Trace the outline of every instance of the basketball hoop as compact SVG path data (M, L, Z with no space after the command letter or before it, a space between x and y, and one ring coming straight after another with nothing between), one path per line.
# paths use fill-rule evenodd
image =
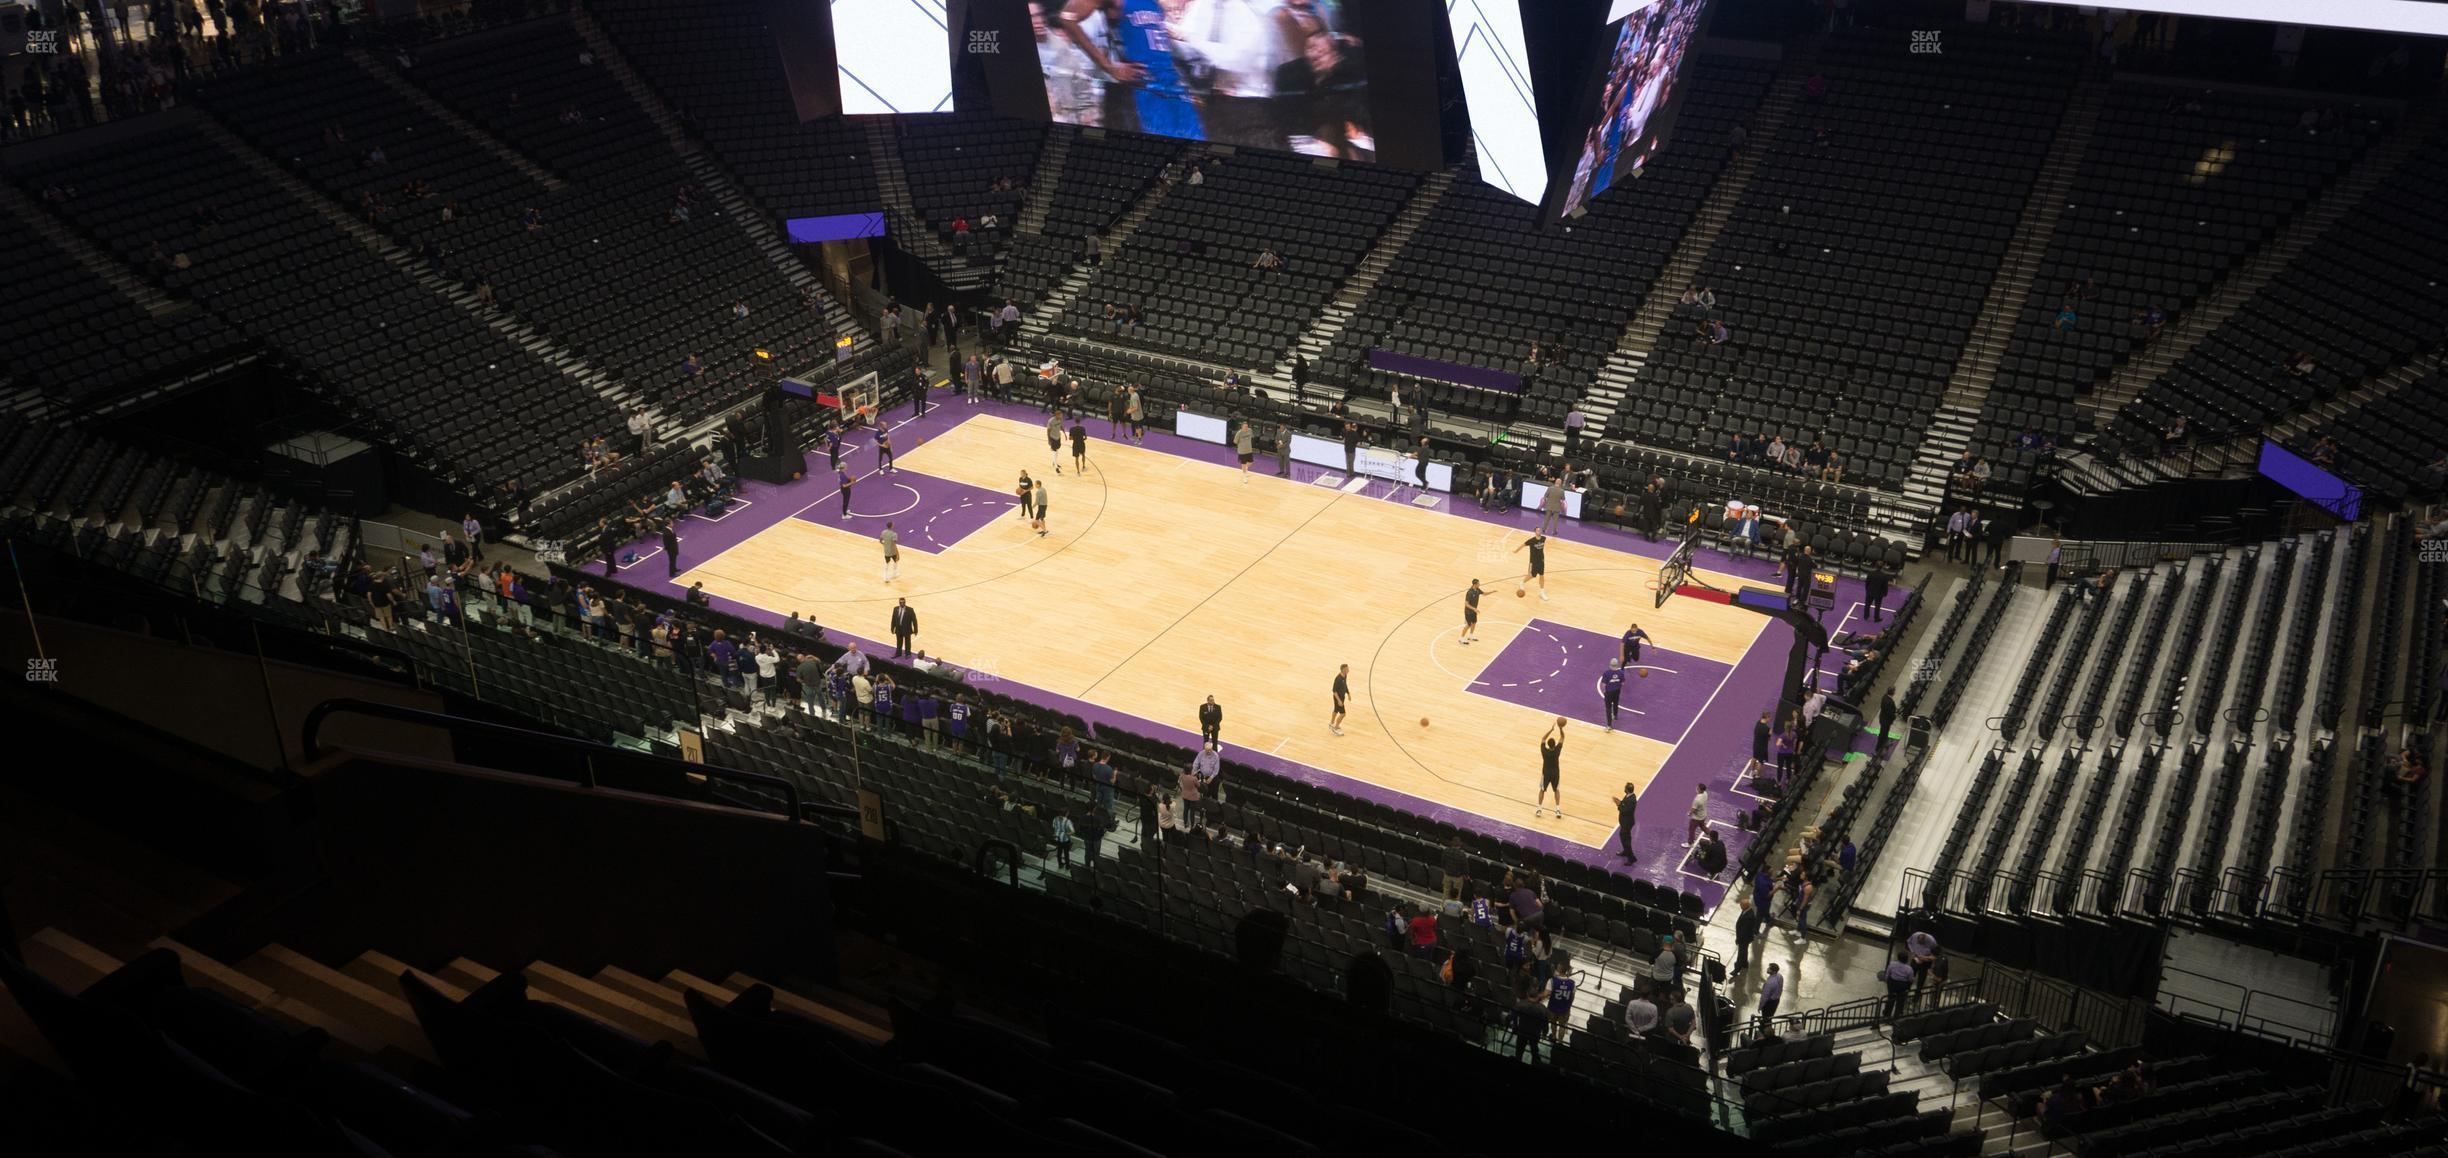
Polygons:
M1655 580L1654 589L1655 607L1662 607L1675 591L1690 580L1697 534L1679 544L1661 564Z

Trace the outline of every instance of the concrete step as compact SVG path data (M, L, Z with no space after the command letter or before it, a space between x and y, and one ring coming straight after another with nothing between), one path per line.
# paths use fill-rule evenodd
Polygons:
M655 1005L548 962L537 961L523 970L532 994L547 994L601 1021L650 1041L668 1041L684 1052L702 1057L694 1026L684 1013L674 1014Z
M463 957L453 960L442 967L435 976L470 993L498 977L498 972L490 968Z
M26 966L62 990L73 994L81 992L120 967L124 963L112 956L54 928L47 927L38 931L21 946L21 958Z
M648 1003L668 1014L685 1019L689 1016L681 988L641 976L618 966L608 965L597 971L594 979L602 985Z
M664 983L682 990L695 990L716 1001L726 1005L737 998L742 988L711 981L685 971L675 969L665 974Z
M442 124L549 190L564 188L565 183L489 132L464 119L457 112L405 78L366 49L349 48L345 55L363 71Z
M171 950L179 957L183 973L190 983L213 990L248 1007L266 1007L276 1001L278 994L271 986L200 952L168 938L158 938L151 947Z
M686 157L699 151L661 99L629 63L616 45L583 5L574 5L569 9L572 25L598 61L657 127L674 151Z
M881 1046L889 1043L892 1037L888 1019L876 1021L828 1003L819 1002L779 987L772 987L775 1006L821 1022L870 1045ZM744 974L734 973L724 983L740 991L762 983Z
M418 981L453 1001L465 1000L469 989L444 978L416 969L377 951L367 950L342 968L343 972L380 991L406 997L399 980L403 974L413 975Z
M149 314L160 318L195 307L183 299L173 298L143 278L134 268L73 232L11 182L0 182L0 209L12 212L27 225Z
M369 1040L428 1061L436 1060L407 1002L395 992L386 992L277 943L269 945L237 964L238 970L275 990L284 998L303 1003L361 1032L352 1036L359 1045Z
M258 1007L260 1011L281 1021L295 1030L314 1029L322 1031L345 1053L364 1059L410 1056L391 1044L385 1036L360 1023L321 1007L311 1001L278 994L269 1004Z

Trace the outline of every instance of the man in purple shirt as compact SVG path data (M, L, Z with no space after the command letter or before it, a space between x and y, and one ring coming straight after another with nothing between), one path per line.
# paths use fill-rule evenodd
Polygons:
M1621 652L1619 658L1621 663L1627 667L1640 664L1642 645L1651 641L1649 635L1635 623L1623 634Z
M1525 929L1543 927L1543 910L1536 893L1525 885L1517 884L1508 896L1508 903L1514 914L1516 924Z
M873 686L871 710L879 731L889 728L895 718L894 703L894 687L888 676L876 681Z
M1932 962L1938 954L1938 943L1934 935L1926 931L1917 931L1909 936L1906 944L1914 975L1913 988L1917 994L1927 981Z
M1612 732L1615 728L1624 676L1619 660L1610 660L1608 667L1599 677L1599 690L1602 697L1606 732Z
M952 748L955 753L964 752L971 707L965 693L960 693L945 709L946 718L944 727L950 738Z
M1901 1016L1914 979L1914 970L1905 951L1899 951L1895 960L1885 967L1880 976L1886 986L1888 995L1885 1015L1891 1020Z

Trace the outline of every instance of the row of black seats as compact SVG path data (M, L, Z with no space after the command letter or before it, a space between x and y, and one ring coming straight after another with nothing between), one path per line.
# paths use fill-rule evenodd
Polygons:
M2377 1158L2403 1154L2441 1154L2442 1125L2437 1119L2381 1123L2382 1108L2374 1103L2330 1107L2272 1122L2194 1136L2145 1149L2127 1151L2128 1158L2203 1158L2210 1155L2230 1156L2266 1155L2272 1158L2315 1158L2322 1155L2367 1155Z
M86 192L55 209L133 264L165 237L190 257L190 268L160 274L159 280L273 349L287 369L363 420L372 433L474 493L510 476L541 486L577 474L575 458L559 450L618 425L608 405L540 358L416 283L408 272L388 265L306 205L270 184L185 118L172 117L155 124L142 145L62 157L31 175L34 180L74 182ZM213 210L209 224L197 221L199 205Z
M2448 258L2448 227L2432 195L2448 177L2448 129L2435 129L2385 180L2257 294L2119 414L2114 434L2124 445L2142 454L2181 416L2195 438L2218 439L2249 432L2331 393L2341 392L2437 343L2436 317L2448 306L2448 291L2432 273ZM2297 368L2298 354L2310 356L2309 369Z
M2064 443L2088 428L2073 400L2156 335L2144 312L2179 317L2372 143L2387 124L2382 109L2349 109L2328 132L2299 123L2310 104L2300 99L2214 90L2178 90L2144 80L2120 80L2109 87L2072 187L1993 384L1973 445L1999 451L2022 430L2039 430ZM2061 328L2056 315L2070 302L2077 320Z
M704 139L763 208L776 219L873 212L881 202L873 159L859 123L839 117L800 118L782 56L776 50L766 13L758 0L711 0L679 6L652 0L593 0L584 9L687 128Z
M2021 563L2009 563L1978 623L1965 642L1963 651L1955 666L1959 676L1944 685L1928 715L1934 728L1943 728L1960 702L1969 681L1961 676L1979 669L1998 626L2021 591Z
M2088 1035L2079 1029L2066 1032L1968 1047L1952 1046L1946 1057L1946 1071L1957 1081L1994 1070L2029 1065L2035 1062L2060 1059L2080 1053L2088 1044Z
M1890 1027L1889 1037L1898 1044L1918 1040L1925 1036L1988 1024L1996 1019L1999 1010L1985 1001L1907 1015L1897 1019Z
M1924 1154L1954 1154L1963 1152L1964 1143L1953 1139L1938 1147L1926 1148L1920 1144L1927 1140L1947 1137L1953 1116L1945 1109L1933 1109L1925 1112L1832 1129L1824 1135L1785 1142L1778 1147L1779 1151L1800 1154L1848 1154L1887 1153L1888 1146L1903 1146L1899 1153ZM1975 1140L1971 1153L1977 1153L1977 1143L1981 1136L1977 1131L1967 1131L1962 1136Z
M2432 372L2405 386L2352 407L2299 438L2293 449L2307 456L2319 453L2319 439L2326 438L2335 446L2334 469L2356 483L2395 501L2437 497L2448 479L2441 466L2448 435L2448 377Z
M832 361L831 339L846 332L847 318L817 285L795 286L701 188L691 192L686 221L673 220L681 191L698 179L604 65L582 62L590 50L566 20L548 16L487 37L428 46L406 77L568 181L541 203L542 226L515 234L495 250L497 300L606 372L685 418L697 417L770 384L775 369L791 371ZM681 362L694 356L704 371L698 382L681 382ZM734 316L734 303L750 307L746 319Z
M1730 153L1727 129L1748 115L1766 89L1773 69L1766 62L1704 55L1686 63L1677 148L1644 171L1643 181L1601 194L1567 230L1539 227L1537 209L1461 174L1328 348L1325 379L1351 388L1385 385L1358 367L1370 348L1384 348L1518 373L1527 371L1532 342L1539 346L1538 382L1569 400L1588 389L1631 316ZM1481 407L1473 413L1502 418L1499 408Z
M1690 368L1733 383L1746 397L1778 398L1787 383L1767 362L1781 356L1808 357L1847 382L1909 389L1923 401L1904 413L1898 435L1847 450L1862 480L1897 487L1923 432L1916 420L1932 411L1974 320L1979 302L2010 237L2074 73L2073 60L2058 46L1975 37L1938 72L1897 68L1899 33L1837 33L1814 64L1824 89L1797 94L1793 127L1765 145L1752 184L1697 279L1713 286L1733 338L1720 347L1664 341L1652 365Z

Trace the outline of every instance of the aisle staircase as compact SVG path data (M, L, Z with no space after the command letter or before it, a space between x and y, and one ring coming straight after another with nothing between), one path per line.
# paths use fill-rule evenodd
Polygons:
M1042 341L1079 293L1085 289L1099 267L1082 260L1024 316L1020 324L1020 333L1023 341ZM1118 252L1145 222L1164 202L1174 187L1159 181L1151 187L1126 214L1105 231L1099 252L1100 260L1108 259ZM1182 170L1186 171L1211 155L1206 144L1192 143L1177 160Z
M191 302L170 296L140 276L135 270L65 225L11 181L0 181L0 211L13 215L29 229L66 253L152 317L166 317L195 307Z
M1995 273L1980 314L1947 382L1941 405L1913 459L1904 489L1905 504L1922 526L1935 521L1944 502L1948 480L1947 467L1967 448L1999 367L2008 348L2080 169L2109 87L2107 77L2093 73L2076 84L2008 249Z
M347 58L410 104L475 144L487 153L549 190L560 190L567 184L488 131L470 122L398 73L396 69L365 49L352 47L345 52Z
M1400 211L1310 326L1297 337L1292 349L1314 366L1322 363L1334 339L1340 335L1416 233L1432 215L1456 179L1458 170L1446 167L1423 180ZM1289 391L1292 354L1288 352L1269 373L1256 376L1260 384Z
M1762 158L1774 145L1793 108L1819 50L1816 40L1787 54L1785 67L1746 123L1747 149L1724 168L1633 316L1627 322L1582 405L1591 437L1604 437L1610 419L1625 397L1639 388L1641 370L1678 305L1682 291L1693 284L1702 265L1750 185Z
M991 265L972 262L967 255L954 252L918 214L899 149L896 117L862 118L887 222L888 235L893 244L920 261L952 290L965 293L981 289L992 281Z
M2430 134L2440 115L2435 103L2427 103L2410 111L2394 128L2388 140L2366 151L2347 174L2324 190L2310 208L2290 220L2272 240L2257 251L2191 309L2176 318L2139 354L2125 362L2082 399L2097 424L2102 426L2247 303L2398 168ZM2158 476L2157 468L2143 463L2144 482Z
M655 126L674 150L685 157L699 152L699 146L655 90L627 61L609 35L582 4L572 4L570 13L573 26L600 66L607 71Z
M348 213L341 205L266 156L208 114L195 119L202 132L271 185L282 189L370 251L433 293L452 302L475 319L508 338L624 413L643 403L639 395L574 352L549 339L505 308L482 306L472 289L437 274L409 251ZM675 420L663 419L657 423L658 439L678 434Z
M1070 151L1077 132L1062 126L1048 126L1033 173L1028 198L1015 227L1015 235L1034 236L1041 234L1063 179Z
M690 173L694 186L717 206L717 216L728 220L747 234L760 253L800 292L824 294L823 316L834 335L852 335L858 345L854 353L865 353L873 342L840 301L826 291L820 278L794 253L769 216L758 207L711 151L700 147L645 79L629 64L619 48L581 4L571 6L572 24L598 62L656 127ZM657 438L691 437L711 431L722 419L717 414L684 431L658 421Z
M336 1060L367 1061L398 1074L424 1073L440 1060L402 981L408 978L455 1003L500 977L502 971L461 956L427 970L372 949L341 964L328 964L287 945L273 942L230 963L168 937L154 939L144 950L175 954L182 980L235 1006L234 1017L266 1022L293 1032L322 1031ZM776 1008L815 1020L848 1038L881 1047L893 1039L889 1012L863 999L819 987L796 993L735 971L717 982L676 968L656 978L612 964L587 972L538 959L519 969L528 999L562 1008L648 1042L668 1044L677 1054L702 1060L706 1053L686 1004L691 991L727 1004L749 989L766 984ZM51 926L28 937L17 949L29 969L68 994L81 993L126 964L119 957ZM68 1071L11 997L0 997L0 1063Z

